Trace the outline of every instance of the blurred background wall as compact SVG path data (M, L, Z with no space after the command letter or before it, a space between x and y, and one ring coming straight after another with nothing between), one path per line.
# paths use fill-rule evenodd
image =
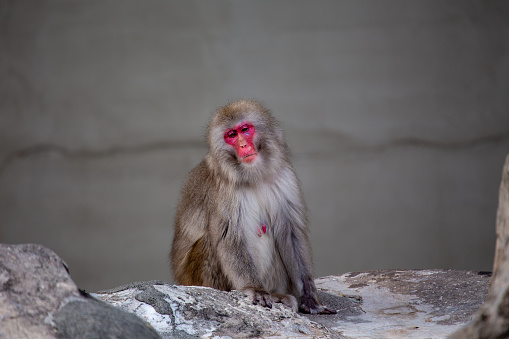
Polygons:
M509 151L509 2L505 1L156 1L22 1L0 0L0 243L40 243L54 250L68 263L74 281L89 292L139 280L170 279L167 256L172 238L172 222L180 188L187 174L207 152L203 134L211 111L237 97L257 98L271 108L284 127L310 211L312 245L317 276L383 268L440 268L492 270L498 188L504 157Z

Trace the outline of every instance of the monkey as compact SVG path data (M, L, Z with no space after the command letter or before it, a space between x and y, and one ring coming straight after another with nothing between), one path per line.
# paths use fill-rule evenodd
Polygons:
M312 275L311 250L308 235L308 215L300 184L290 160L290 152L279 123L268 109L259 102L248 99L242 99L230 103L216 111L208 124L207 135L209 150L202 161L190 172L182 190L175 217L174 234L170 257L174 277L179 284L206 286L225 291L242 290L253 303L270 308L273 302L279 302L304 313L319 314L333 314L337 312L319 303Z

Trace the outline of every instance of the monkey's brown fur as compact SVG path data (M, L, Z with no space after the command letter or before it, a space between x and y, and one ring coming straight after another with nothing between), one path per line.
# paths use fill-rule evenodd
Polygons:
M273 301L280 301L296 309L298 305L303 312L314 313L333 313L335 312L319 304L312 276L311 252L307 232L307 213L299 183L289 159L289 151L278 123L269 111L257 102L249 100L239 100L221 108L215 112L208 126L209 151L204 160L191 171L183 189L175 220L175 231L171 253L171 261L174 275L178 283L185 285L200 285L228 291L234 289L244 291L253 298L253 302L270 307ZM243 122L251 122L257 130L252 141L258 153L258 158L247 164L239 160L234 147L223 141L225 131ZM266 234L260 235L261 224L267 224Z

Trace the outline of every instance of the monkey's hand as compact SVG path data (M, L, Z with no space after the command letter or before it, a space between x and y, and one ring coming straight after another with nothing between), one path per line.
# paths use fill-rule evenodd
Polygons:
M267 292L263 290L251 288L247 288L242 291L246 294L248 298L252 300L253 305L260 305L265 307L272 308L272 300L271 295Z
M317 300L315 298L311 297L306 298L302 297L301 300L302 304L300 305L299 309L302 313L315 314L335 314L338 312L325 306L319 304Z

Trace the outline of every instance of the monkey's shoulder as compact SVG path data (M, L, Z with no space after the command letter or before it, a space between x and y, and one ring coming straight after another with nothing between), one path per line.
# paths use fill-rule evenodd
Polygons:
M196 241L208 222L207 217L213 209L212 203L215 199L213 190L208 183L210 175L208 169L203 161L188 174L187 179L183 185L175 219L175 226L176 230L186 230L186 235L191 238L191 242Z
M192 199L201 199L212 194L214 190L212 189L213 183L211 179L211 172L206 163L204 159L194 168L190 172L183 187L182 192L182 197L184 198L187 196Z

